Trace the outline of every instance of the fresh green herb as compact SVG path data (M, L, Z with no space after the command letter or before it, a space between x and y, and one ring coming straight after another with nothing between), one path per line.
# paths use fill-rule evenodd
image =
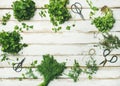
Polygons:
M42 17L46 17L46 15L47 11L43 9L39 12L39 15Z
M115 21L115 19L114 19L112 10L106 6L104 6L101 11L102 11L103 15L104 16L100 16L96 18L95 17L92 21L92 25L93 24L97 27L99 31L105 33L103 32L108 32L109 31L113 28Z
M63 27L55 27L51 29L55 32L56 32L60 31L62 28Z
M74 80L74 82L77 82L79 76L82 72L82 69L81 69L79 64L75 59L74 64L69 73L68 76Z
M68 5L69 0L49 0L49 4L45 5L45 6L48 10L48 11L50 18L51 21L53 25L58 26L60 24L65 23L63 22L68 21L71 17L71 16L67 8L66 7L67 3Z
M22 79L30 78L34 79L38 79L38 77L34 74L35 70L33 70L34 66L35 68L37 64L37 60L33 61L35 62L32 62L30 67L26 69L26 73L24 73L21 75L23 76L18 79L21 81L22 81Z
M70 30L70 28L72 27L68 26L67 25L66 30Z
M87 0L86 1L90 7L91 11L90 12L90 18L92 18L92 16L96 14L96 13L99 9L97 7L93 6L93 3L91 1Z
M9 59L6 54L3 54L1 55L2 59L1 57L1 62L6 61L10 60Z
M32 62L31 66L28 68L26 74L25 72L26 77L33 78L33 79L37 79L38 78L34 73L33 69L32 68L36 66L37 62L38 61L33 61L35 62Z
M102 41L101 39L100 46L101 44L103 48L113 50L111 49L116 49L120 48L120 39L116 36L114 36L111 34L106 33L108 34L103 34L104 39Z
M48 86L49 82L54 79L58 77L60 75L62 75L60 74L64 71L65 67L65 63L59 63L55 60L53 56L48 55L44 55L43 58L43 60L40 65L37 66L37 69L40 74L43 75L44 79L44 82L39 85L40 86Z
M33 25L30 26L25 23L22 23L23 28L27 29L25 30L33 29Z
M13 9L15 18L19 21L28 20L30 20L34 15L36 10L35 6L35 2L32 0L18 0L14 2L13 3L12 7Z
M6 53L15 54L16 54L25 47L27 47L27 44L23 43L25 44L20 43L20 42L22 39L21 34L20 36L19 32L15 31L11 32L7 32L4 31L0 32L0 43L2 47L1 50Z
M22 23L22 27L19 27L17 24L14 28L14 30L18 32L23 32L23 29L30 30L28 29L33 29L33 25L30 26L25 23Z
M98 67L96 63L96 59L95 61L91 56L91 59L90 60L86 62L86 69L84 69L84 73L86 73L87 74L89 79L92 79L92 75L96 73L98 71Z
M2 17L2 25L6 25L6 23L10 20L11 14L10 13L6 13L6 15Z

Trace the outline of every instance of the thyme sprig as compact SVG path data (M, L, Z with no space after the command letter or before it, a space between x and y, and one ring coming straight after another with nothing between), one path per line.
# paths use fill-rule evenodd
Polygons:
M77 82L80 74L82 73L82 69L81 69L79 64L75 59L73 67L71 69L68 74L68 76L74 80L74 82Z

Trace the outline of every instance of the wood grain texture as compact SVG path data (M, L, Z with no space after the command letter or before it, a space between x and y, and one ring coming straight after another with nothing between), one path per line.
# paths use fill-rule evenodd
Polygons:
M117 62L112 64L111 63L107 63L105 68L98 64L105 59L102 57L103 49L99 47L94 46L99 43L100 39L103 39L101 33L98 33L98 29L93 25L91 25L91 21L89 17L90 8L89 7L85 0L70 0L70 4L66 6L73 17L67 22L61 25L63 28L60 32L56 33L55 33L50 29L55 26L53 26L50 21L49 14L47 14L47 17L43 18L39 17L39 13L41 9L45 4L49 3L49 0L34 0L36 3L37 10L34 17L29 21L22 21L25 23L29 25L33 25L34 29L28 31L24 30L21 34L23 38L22 42L27 43L29 46L21 51L18 56L11 56L13 55L8 56L11 60L10 59L10 63L14 62L18 57L21 61L21 59L26 58L24 65L23 63L23 68L22 72L18 73L14 72L13 70L11 65L10 65L6 62L0 62L0 86L36 86L43 81L43 77L36 73L39 79L33 80L35 79L24 79L23 81L19 81L18 78L22 76L20 75L25 72L26 68L29 67L32 61L37 60L40 64L42 60L42 55L47 54L52 54L58 62L66 62L67 69L63 72L67 74L74 63L74 60L77 60L80 64L82 68L85 68L85 62L89 60L90 58L88 51L92 48L96 50L96 54L94 58L99 66L99 70L95 75L94 73L93 78L92 80L88 80L86 74L82 74L79 78L79 82L75 83L69 77L65 75L64 74L50 83L49 86L101 86L120 86L120 49L112 51L108 58L110 58L115 54L117 54L118 58L119 58ZM17 0L0 0L0 31L4 30L7 31L13 31L15 25L17 25L21 26L21 22L19 22L14 18L12 9L11 5L13 4L11 3ZM99 7L100 8L104 6L105 5L109 6L113 11L114 16L116 20L116 22L113 28L110 32L110 33L119 37L120 39L120 0L92 0L92 1L94 5ZM82 12L85 18L85 21L81 20L80 16L76 14L75 14L71 11L70 7L74 2L79 2L82 4L83 8ZM9 11L12 16L10 20L5 27L1 24L2 16L6 13L8 13ZM65 29L67 25L71 26L75 23L75 27L71 27L71 28L70 32ZM99 16L102 13L98 13ZM0 54L4 53L0 51ZM1 50L1 45L0 48Z

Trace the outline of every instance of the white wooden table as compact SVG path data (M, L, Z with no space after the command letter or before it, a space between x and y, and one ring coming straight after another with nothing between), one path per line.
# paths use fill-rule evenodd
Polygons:
M60 32L56 33L55 33L50 29L54 26L50 23L49 19L50 21L48 14L46 18L42 18L39 16L40 8L42 7L50 1L48 0L33 0L36 2L37 10L35 15L30 21L26 21L24 22L30 25L34 25L34 29L29 31L25 31L21 34L23 37L23 42L24 42L30 45L26 48L25 48L20 52L20 56L18 56L21 59L25 57L26 59L24 66L25 67L29 67L31 62L37 59L40 63L42 59L42 55L46 54L50 54L54 55L58 62L66 62L67 67L68 67L66 71L64 72L68 72L69 68L73 65L75 59L80 63L83 68L85 65L85 61L87 61L90 57L90 56L86 54L88 53L89 49L93 48L97 51L97 55L95 57L96 61L97 59L97 64L98 64L104 59L102 55L103 50L97 47L94 47L94 44L96 44L100 41L97 39L102 37L100 33L96 39L93 33L97 31L97 27L96 29L95 26L91 25L91 22L89 18L89 14L90 10L88 5L85 0L70 0L70 4L67 6L71 13L73 18L68 22L67 22L61 26L65 27L66 25L70 25L75 24L76 26L69 31L65 30L65 28L63 28ZM106 67L100 67L97 73L98 74L93 75L93 79L92 80L88 80L86 75L82 74L79 78L79 82L75 83L65 75L62 76L58 79L56 79L49 84L49 86L120 86L120 59L115 63L114 64L108 63L107 62ZM2 63L0 61L0 86L37 86L43 80L42 77L38 77L40 78L35 80L33 79L26 79L22 81L17 80L21 75L21 74L25 72L25 68L23 70L21 73L17 73L13 71L11 66L9 66L6 62ZM111 33L117 35L120 39L120 0L92 0L93 4L98 7L101 7L105 5L110 6L113 11L116 22L113 29L112 28ZM0 0L0 19L1 21L3 15L5 15L5 13L9 12L13 15L13 12L11 8L11 3L16 0ZM86 20L84 21L81 20L80 16L75 14L71 12L70 8L71 4L75 3L77 1L81 3L83 7L83 16L84 14ZM8 22L6 26L2 26L2 24L0 24L0 31L3 29L7 31L12 31L15 25L21 25L12 15L12 19ZM116 54L120 57L120 49L113 51L112 54ZM15 59L17 56L10 56L10 58Z

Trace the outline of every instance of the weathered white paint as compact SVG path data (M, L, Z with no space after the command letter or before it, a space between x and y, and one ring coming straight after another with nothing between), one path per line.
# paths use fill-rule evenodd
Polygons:
M105 1L103 0L98 0L96 1L92 0L93 4L98 7L102 7L102 6L106 5L110 7L119 7L120 5L120 0L114 0L116 1L110 0ZM0 3L1 1L0 6L0 8L13 8L11 7L12 3L12 2L16 1L14 0L1 0ZM72 4L76 2L80 2L84 8L89 8L88 3L87 5L86 0L70 0L70 4L67 6L70 7L71 5ZM44 5L49 3L49 0L34 0L36 3L36 7L39 8L44 6Z
M37 10L34 17L29 21L23 21L26 23L34 26L34 29L29 31L24 30L24 32L20 34L24 37L22 42L28 43L30 45L26 48L25 48L21 51L19 56L10 56L8 57L14 60L18 57L21 59L26 58L26 60L23 66L23 67L29 67L32 61L37 60L40 64L42 59L42 55L46 54L50 54L55 55L55 59L59 62L66 62L67 69L66 69L64 73L68 73L68 72L70 68L73 64L75 59L79 62L83 69L84 67L85 69L85 62L89 60L90 56L88 55L88 51L93 47L96 51L96 55L93 57L96 59L97 63L100 67L99 72L98 70L97 74L93 75L93 80L88 80L86 75L82 74L79 78L79 82L75 83L65 75L60 76L59 79L56 79L49 84L49 86L101 86L120 86L120 49L116 50L115 50L107 57L110 58L114 55L112 54L117 54L118 58L119 58L117 62L112 64L107 62L106 67L103 67L98 64L105 59L102 57L103 50L98 47L94 47L95 43L96 45L102 37L100 33L97 35L97 39L94 34L98 32L97 27L96 29L94 25L91 25L91 21L89 18L89 14L90 10L88 5L85 0L70 0L70 4L67 6L73 18L72 18L67 22L61 25L63 28L60 32L56 33L54 33L51 29L53 26L50 21L48 13L46 18L42 18L38 15L41 9L39 9L49 2L49 0L34 0L36 3ZM0 62L0 86L25 86L27 85L32 86L36 86L43 81L42 76L39 76L39 74L37 74L40 78L36 80L30 79L28 79L21 81L18 80L22 73L24 73L26 68L24 68L22 72L21 73L17 73L12 70L12 66L8 65L8 63L6 62ZM111 34L117 35L120 39L120 8L120 0L92 0L93 4L101 8L102 6L106 5L112 8L116 22L112 30L111 29ZM15 25L17 25L21 26L21 23L19 22L14 18L12 9L11 8L12 2L16 0L0 0L0 23L1 23L2 16L6 14L4 13L11 12L9 13L13 15L10 20L7 24L7 26L3 26L0 24L0 31L4 30L7 31L12 31ZM75 3L77 1L81 3L83 7L83 11L82 12L86 20L85 21L81 20L80 16L75 14L71 12L70 8L71 4ZM65 30L66 25L72 25L74 24L77 26L73 27L72 27L70 31ZM10 60L11 64L14 61ZM2 53L0 50L0 54Z

